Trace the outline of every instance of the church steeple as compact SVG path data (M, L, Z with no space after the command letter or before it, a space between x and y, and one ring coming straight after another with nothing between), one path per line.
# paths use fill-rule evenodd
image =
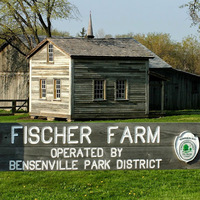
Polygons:
M89 25L88 24L87 36L88 40L90 38L94 38L93 31L92 23L91 10L90 12Z

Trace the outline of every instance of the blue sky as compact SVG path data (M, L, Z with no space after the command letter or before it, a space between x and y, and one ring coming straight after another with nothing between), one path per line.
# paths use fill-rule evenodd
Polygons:
M72 3L78 7L80 13L79 20L66 20L58 21L58 20L53 23L53 27L61 31L68 31L72 36L76 36L77 33L81 31L82 27L85 27L87 30L90 10L92 13L92 17L94 34L96 34L103 30L105 34L111 34L114 36L118 34L126 34L131 32L135 33L133 34L142 33L146 34L150 32L161 33L169 33L172 39L176 41L181 41L185 37L189 35L195 35L199 36L200 34L197 33L197 27L191 27L192 22L188 14L187 8L178 8L183 4L187 3L190 0L68 0Z

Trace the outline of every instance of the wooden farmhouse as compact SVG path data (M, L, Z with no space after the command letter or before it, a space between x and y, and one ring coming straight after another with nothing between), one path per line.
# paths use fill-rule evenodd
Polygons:
M182 71L174 69L169 65L142 45L133 39L111 39L77 38L55 39L50 38L43 41L32 51L28 57L30 61L30 116L44 116L50 119L58 118L77 119L112 118L127 118L148 117L150 111L157 110L163 111L164 110L189 109L200 109L200 76Z
M149 59L153 58L152 54L144 48L133 39L112 39L76 38L56 39L50 38L44 40L34 49L30 53L28 57L30 60L30 92L29 96L30 100L30 115L34 117L40 116L44 116L50 119L59 118L67 118L68 120L79 119L110 118L126 118L147 117L149 113Z
M67 120L86 119L113 119L148 117L152 111L160 111L161 114L165 110L196 109L200 109L200 76L175 69L141 44L132 38L111 38L95 39L93 35L91 16L90 17L87 38L49 38L45 39L32 50L27 57L29 60L29 67L27 60L22 56L11 46L5 43L0 48L0 100L5 99L24 99L29 98L29 105L30 116L35 117L46 117L50 120L57 118L66 118Z

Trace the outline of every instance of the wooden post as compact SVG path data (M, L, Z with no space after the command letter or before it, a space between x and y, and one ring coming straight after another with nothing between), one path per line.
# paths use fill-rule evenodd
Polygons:
M148 67L147 65L146 68L146 74L145 87L145 91L146 89L145 94L145 102L146 100L145 105L145 114L148 115L149 113L149 105L150 107L149 100L150 102L149 93L149 88L150 90L149 83L149 72L148 71L149 67L149 61L148 64L145 64L148 65Z
M16 111L16 100L13 100L12 103L12 113L14 114Z
M29 97L27 100L27 111L29 114Z
M162 81L161 84L161 114L164 114L164 81Z

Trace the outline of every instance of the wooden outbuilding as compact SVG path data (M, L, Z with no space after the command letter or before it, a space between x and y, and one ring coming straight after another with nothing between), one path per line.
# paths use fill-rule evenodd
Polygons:
M75 119L124 118L128 118L147 117L149 113L149 59L153 58L152 54L144 48L133 39L112 39L76 38L56 39L50 38L44 40L34 49L30 53L28 57L30 61L30 91L29 95L30 101L30 115L34 117L43 116L49 119L60 118L66 118L70 121Z
M26 58L25 53L28 54L29 50L23 46L23 51L24 55L17 50L22 49L22 44L13 40L9 40L11 41L4 42L1 46L0 44L0 109L8 109L13 111L21 109L28 111L27 106L28 108L29 88L29 64L27 59ZM22 34L19 39L25 43L26 43L26 39ZM42 41L45 37L41 36L38 38ZM36 42L32 38L33 45L36 46Z
M161 104L165 105L164 106L163 109L166 110L173 110L196 109L200 109L200 76L195 74L189 73L181 70L175 69L171 67L172 68L150 68L150 72L158 73L167 79L164 83L163 93L163 97L161 97L162 95L162 81L155 80L151 80L150 83L150 110L160 110L161 108Z
M149 109L152 113L152 111L159 111L162 113L166 110L174 110L195 109L200 109L200 75L189 73L183 70L175 69L155 54L149 50L144 46L142 44L138 43L151 53L155 57L149 61Z
M6 99L28 99L29 91L28 93L29 84L28 86L29 78L29 71L28 62L25 58L25 56L21 55L17 50L7 43L5 43L0 46L0 98L1 100Z

